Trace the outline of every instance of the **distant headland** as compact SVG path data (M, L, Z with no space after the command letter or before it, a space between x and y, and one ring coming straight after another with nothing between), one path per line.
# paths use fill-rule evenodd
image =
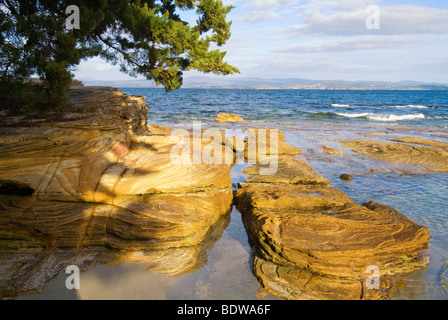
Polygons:
M448 84L440 83L429 83L413 81L400 81L396 82L376 81L354 81L332 80L315 80L295 78L270 78L270 79L251 77L218 77L194 76L194 77L185 77L182 88L205 88L209 89L213 88L230 89L291 89L314 90L448 90ZM124 80L108 81L94 80L88 81L84 80L83 83L87 85L96 86L131 87L148 88L158 88L152 81L144 80Z

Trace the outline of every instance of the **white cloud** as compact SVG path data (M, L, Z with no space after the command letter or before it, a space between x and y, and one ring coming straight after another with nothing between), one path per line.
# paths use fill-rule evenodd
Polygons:
M316 10L324 8L329 8L340 11L350 11L358 9L363 9L370 5L380 5L382 2L382 0L349 0L339 1L331 0L309 0L301 7L311 10Z
M379 6L380 12L380 30L369 30L366 26L366 21L370 14L365 11L366 7L358 7L353 8L348 5L339 5L331 1L325 1L333 10L322 10L321 6L313 6L317 1L310 1L309 6L306 6L304 12L298 16L303 22L282 30L292 36L317 35L343 36L377 34L387 35L398 34L424 34L428 33L443 34L448 33L448 10L412 5ZM365 0L355 1L353 0L349 3L365 3ZM352 8L348 10L342 10L345 8Z
M277 19L281 16L273 12L269 11L254 11L247 14L241 18L241 20L250 23L255 23L268 21Z
M245 6L248 7L259 9L270 10L278 8L284 6L288 6L299 3L299 0L247 0Z
M88 81L89 80L134 80L136 79L120 71L118 66L113 65L98 57L94 57L87 60L82 61L75 69L73 73L75 74L75 79Z
M372 36L357 36L334 40L328 40L326 37L324 41L312 41L277 49L275 52L284 53L321 53L344 52L366 50L400 50L415 47L420 47L431 43L433 42L423 36L407 35L399 35L381 36L374 35Z
M361 79L374 72L379 70L376 66L354 61L344 57L334 57L331 59L322 59L322 57L311 55L305 55L295 58L288 54L272 54L260 60L257 65L242 68L243 75L248 76L256 76L262 74L266 77L285 77L302 78L317 79L321 80L326 79L330 80L347 78L346 75L354 76L359 74Z
M413 80L447 82L448 62L446 55L448 51L448 10L429 8L430 3L421 1L422 5L389 5L392 1L380 0L224 0L225 5L235 5L229 16L229 20L233 20L231 31L232 35L225 48L227 52L226 61L238 67L244 76L269 77L298 77L316 79L372 80ZM117 79L130 78L119 72L118 67L108 66L97 58L82 63L77 74L86 78ZM365 23L369 14L364 10L370 5L377 5L380 9L380 30L367 30ZM416 1L395 1L394 2L418 3Z
M278 19L281 17L291 13L292 5L299 3L300 0L239 0L242 4L241 7L246 13L242 16L236 19L248 23L258 23L270 21ZM238 6L238 1L235 1L233 4Z

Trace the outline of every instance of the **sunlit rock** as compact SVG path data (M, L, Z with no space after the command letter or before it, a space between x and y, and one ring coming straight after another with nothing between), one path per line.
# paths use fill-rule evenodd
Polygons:
M1 118L0 143L0 248L17 250L36 249L78 249L107 246L117 249L135 250L146 249L157 250L199 245L205 239L210 229L220 218L231 210L232 196L229 165L219 163L175 163L172 158L172 151L177 142L170 129L146 124L148 108L143 97L133 97L122 94L118 89L99 87L73 87L69 92L68 103L61 111L40 116L25 116L18 121L7 116Z
M380 299L389 295L397 286L395 281L396 277L426 267L429 261L421 253L428 248L430 236L427 228L416 224L393 209L373 202L362 205L356 204L342 191L328 187L328 182L306 163L291 156L280 156L278 160L278 170L275 174L264 176L259 174L260 164L247 168L244 173L251 175L244 183L240 183L236 195L237 207L240 211L254 251L253 271L265 289L270 292L287 299Z
M405 167L409 165L420 168L424 171L429 171L448 172L448 148L446 143L422 139L412 138L402 138L395 140L398 142L383 142L364 140L350 140L342 141L343 146L351 149L356 152L367 156L374 159L396 163L400 166Z
M230 123L241 122L245 120L242 117L237 114L221 113L219 113L216 118L215 121L221 123Z

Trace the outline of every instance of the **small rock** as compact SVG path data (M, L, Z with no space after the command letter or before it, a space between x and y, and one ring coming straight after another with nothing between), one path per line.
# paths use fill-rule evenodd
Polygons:
M349 174L341 174L340 177L340 179L347 181L352 181L353 179L353 177Z
M245 120L240 116L238 114L220 113L219 113L215 120L217 122L222 123L226 123L241 122Z
M333 155L344 155L346 154L342 151L334 149L324 146L323 145L322 149L326 154Z

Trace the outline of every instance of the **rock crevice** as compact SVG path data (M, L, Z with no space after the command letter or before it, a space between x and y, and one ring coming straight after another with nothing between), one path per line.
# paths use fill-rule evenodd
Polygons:
M170 129L148 125L146 121L148 109L145 103L145 98L128 96L113 88L97 87L73 87L68 94L68 103L61 111L41 116L2 117L0 135L0 238L0 249L81 249L105 246L123 250L165 249L200 245L205 238L210 228L224 215L230 212L232 204L232 196L229 166L214 164L194 164L188 165L172 163L170 155L173 145Z
M329 187L328 182L305 162L289 155L279 155L278 159L279 169L276 174L265 176L256 175L258 166L246 169L246 173L254 175L240 184L236 194L236 204L243 217L243 221L254 250L253 271L266 290L287 299L380 299L386 297L397 287L394 283L396 276L403 275L426 266L428 262L422 252L427 249L430 238L428 229L416 224L392 208L372 202L362 205L356 204L342 191ZM369 283L370 279L369 266L378 271L378 288L371 289Z

